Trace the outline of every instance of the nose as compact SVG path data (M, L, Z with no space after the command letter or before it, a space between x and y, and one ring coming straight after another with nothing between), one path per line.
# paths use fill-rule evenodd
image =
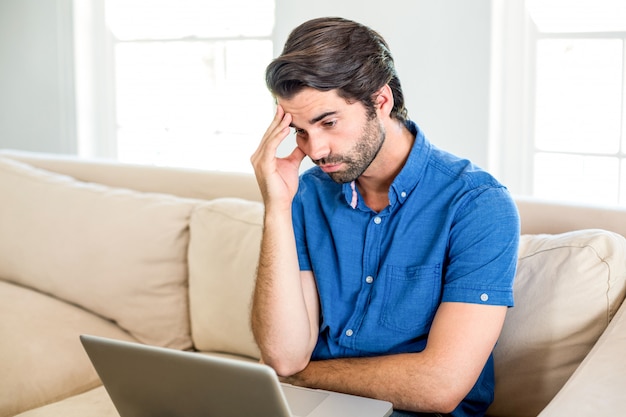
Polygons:
M311 159L315 161L323 159L327 157L330 153L330 141L322 134L313 134L309 132L305 141L300 146L303 150Z

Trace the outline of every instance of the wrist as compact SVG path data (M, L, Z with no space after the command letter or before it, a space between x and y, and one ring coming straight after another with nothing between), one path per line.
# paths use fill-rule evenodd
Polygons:
M278 201L274 200L264 199L264 214L265 218L277 218L282 219L286 218L291 219L292 209L292 201Z

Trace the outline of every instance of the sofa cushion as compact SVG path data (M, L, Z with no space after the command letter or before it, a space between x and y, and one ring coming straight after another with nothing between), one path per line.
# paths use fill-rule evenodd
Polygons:
M202 351L228 352L258 358L259 354L250 329L249 320L250 303L254 285L257 262L259 255L262 230L263 204L237 199L216 199L195 209L192 214L190 225L189 265L190 309L193 342L196 348Z
M0 158L0 192L3 202L0 206L0 277L44 292L81 306L106 318L113 320L139 340L146 343L182 349L191 347L188 317L187 286L187 269L188 223L192 208L199 202L166 195L139 192L78 181L70 177L45 171L19 162Z
M5 417L12 416L22 411L41 406L84 391L99 385L99 380L79 341L79 334L88 333L120 339L135 340L113 323L83 309L34 290L0 280L0 384L0 416Z
M489 416L536 416L548 403L564 384L584 358L602 333L624 299L626 288L626 239L620 235L602 230L582 230L556 235L525 235L521 237L517 273L514 285L515 295L515 307L509 310L503 331L494 354L496 367L496 398L489 412Z

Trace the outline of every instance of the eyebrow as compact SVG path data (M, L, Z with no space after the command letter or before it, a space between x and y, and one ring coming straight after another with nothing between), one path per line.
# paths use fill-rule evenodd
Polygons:
M329 116L331 116L337 114L337 111L329 111L321 114L315 117L307 122L311 125L317 123L322 120ZM298 128L292 122L289 127Z
M335 115L338 112L334 111L331 111L323 113L322 114L314 118L309 121L310 124L314 124L324 119L329 116Z

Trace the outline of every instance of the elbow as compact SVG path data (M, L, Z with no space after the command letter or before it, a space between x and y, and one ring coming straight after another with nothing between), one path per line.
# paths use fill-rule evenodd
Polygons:
M449 396L445 396L439 400L435 406L436 412L443 414L450 414L458 407L462 400L455 397Z
M394 408L420 413L424 413L436 415L442 414L443 415L449 415L458 407L462 400L452 396L443 393L440 395L430 395L428 399L415 402L410 401L395 403L394 401Z
M467 387L467 384L461 382L457 379L451 379L437 375L430 379L430 384L426 387L421 384L411 386L411 392L421 392L424 394L415 396L412 400L407 397L404 398L409 401L405 404L397 404L402 409L399 405L404 405L406 410L431 413L439 413L445 415L451 414L463 401L471 390L472 386Z
M296 357L292 355L280 355L271 357L263 355L262 362L274 369L278 376L283 377L290 377L300 372L305 369L309 362L309 357Z
M259 349L261 358L261 362L273 368L277 375L281 377L289 377L302 371L307 367L311 359L312 350L304 346L296 344L274 343L262 343L257 337L257 345Z
M394 403L394 408L421 413L432 413L435 415L450 415L459 405L464 399L444 393L431 395L424 401L415 402L410 401L404 402Z
M461 403L465 398L468 392L464 390L458 390L450 387L447 389L441 389L437 394L432 396L430 407L434 412L444 414L451 414Z
M265 360L264 358L263 362L267 365L274 369L274 370L278 376L286 378L294 375L303 370L309 364L308 360L306 361L288 360L283 359L279 360Z

